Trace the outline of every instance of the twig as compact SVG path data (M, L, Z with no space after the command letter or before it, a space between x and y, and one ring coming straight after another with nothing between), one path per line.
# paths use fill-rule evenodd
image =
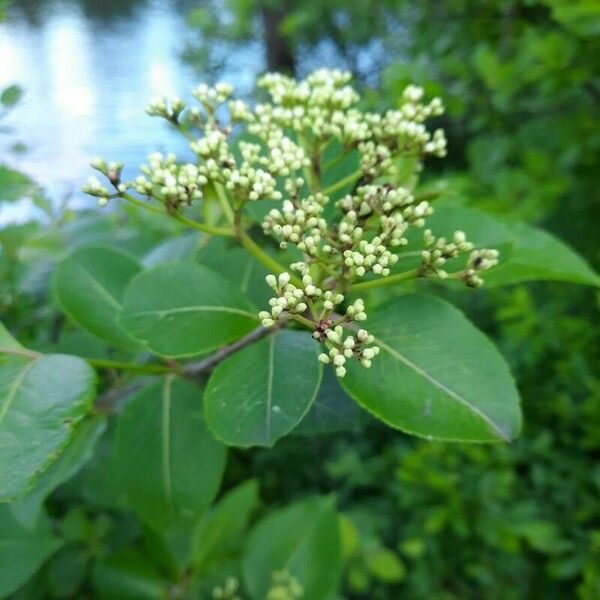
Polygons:
M269 329L261 326L253 330L245 336L234 342L222 348L210 356L198 362L189 363L183 367L182 374L187 377L194 378L209 372L215 368L222 361L234 353L260 340L265 337L274 333L284 324L280 322Z

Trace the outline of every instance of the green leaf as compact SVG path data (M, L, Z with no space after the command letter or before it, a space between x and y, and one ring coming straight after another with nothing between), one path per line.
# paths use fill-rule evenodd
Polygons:
M54 293L61 308L71 319L85 329L117 346L134 349L142 347L140 343L131 336L119 324L117 320L121 310L124 291L130 280L141 270L135 258L123 252L105 246L86 246L78 249L59 264L55 272L53 282Z
M239 541L239 536L245 532L251 513L256 509L258 502L258 486L256 480L248 480L228 492L210 512L203 517L194 530L193 539L192 561L196 573L201 573L208 562L217 558Z
M560 281L588 285L600 286L600 276L594 272L584 259L566 244L552 235L542 230L520 223L514 223L509 228L513 245L512 253L507 261L502 262L485 276L486 283L490 285L503 285L526 281L541 280Z
M361 427L361 419L365 414L340 386L339 380L332 369L325 369L322 382L314 402L297 427L293 430L293 434L318 435L346 431L358 431Z
M560 281L591 285L600 285L600 278L578 254L566 244L550 234L542 230L522 223L506 221L475 210L454 206L440 205L428 221L428 226L436 236L450 237L455 230L463 230L470 241L480 248L486 247L500 249L500 260L499 265L485 272L483 276L486 285L491 286L512 284L523 281L543 280Z
M215 441L205 427L202 415L201 392L195 385L168 375L163 380L148 386L129 399L120 416L117 429L116 454L120 484L130 506L152 529L161 530L174 525L193 523L209 505L218 492L225 463L226 452L225 447Z
M367 557L367 566L374 577L380 581L388 583L396 583L400 581L405 577L406 571L402 562L398 556L389 549L381 547L377 549Z
M24 492L34 478L45 470L59 457L76 430L75 425L90 409L94 392L95 374L86 362L78 358L65 355L30 355L0 354L0 501L9 500Z
M283 330L245 348L226 359L215 369L208 383L205 395L205 413L207 424L215 436L226 444L240 446L272 446L276 441L294 428L306 413L314 400L321 381L322 366L318 359L319 348L308 332Z
M5 87L0 94L0 103L6 107L11 107L18 103L21 98L23 94L23 89L15 84Z
M0 323L0 354L8 353L13 352L16 354L25 353L26 355L28 351L14 338L2 323Z
M181 261L192 260L193 255L197 252L202 238L196 231L179 237L168 239L157 245L149 252L144 257L142 261L146 268L154 267L160 264L176 261Z
M369 328L381 350L369 370L351 362L346 377L341 380L342 385L359 404L392 427L430 439L482 442L513 439L519 431L521 420L518 393L507 365L493 344L453 306L435 297L414 294L401 297L379 308L370 318Z
M84 546L76 545L69 545L56 554L52 559L49 565L47 578L49 587L53 598L72 598L84 582L87 572L90 558L88 549Z
M257 306L265 306L273 293L265 283L265 276L270 272L249 253L245 249L228 238L220 237L213 237L203 249L199 257L199 262L217 272L227 279ZM267 253L269 248L264 248Z
M36 521L45 499L60 485L74 476L91 457L97 441L105 429L106 423L102 417L92 417L81 422L72 437L56 461L51 464L36 480L32 488L23 496L11 503L11 508L16 517L26 525L30 525Z
M152 600L163 600L167 598L169 583L140 551L129 549L110 556L106 559L98 562L95 567L93 581L95 596L98 600Z
M0 165L0 201L14 201L32 194L37 188L37 184L25 174L14 170L4 165Z
M256 525L250 533L245 557L243 563L243 573L246 586L252 598L256 600L264 600L271 585L273 572L286 571L298 581L303 589L302 600L323 600L329 597L337 588L340 573L340 539L337 513L330 498L314 498L271 513Z
M257 325L257 317L251 304L226 280L218 274L203 266L183 263L171 263L155 267L134 277L126 291L120 323L133 336L146 342L149 348L156 354L173 357L187 357L207 352L244 335Z
M11 512L9 505L0 505L0 558L0 597L7 597L25 582L63 543L53 534L50 522L43 514L34 527L30 529L25 527L17 521Z

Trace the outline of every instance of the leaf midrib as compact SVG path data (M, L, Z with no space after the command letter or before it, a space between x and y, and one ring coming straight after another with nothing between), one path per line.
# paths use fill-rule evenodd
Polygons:
M384 350L404 364L435 387L457 402L464 406L472 413L476 415L489 425L497 435L502 439L506 441L510 441L510 437L505 434L491 418L465 398L450 388L445 384L420 367L398 351L376 336L374 342Z
M163 317L173 314L180 314L192 312L222 312L241 315L258 321L258 316L251 312L233 307L229 307L216 305L198 305L196 306L179 307L177 308L136 311L125 315L127 317L151 316L156 315L162 318Z
M269 336L269 358L268 362L269 366L267 381L267 391L266 414L266 429L267 443L271 443L271 421L272 417L271 413L272 405L273 380L274 368L274 336Z
M99 292L102 297L114 308L120 310L121 304L119 300L111 294L109 290L102 285L93 275L91 272L80 263L78 265L81 272L85 275L87 279L95 290Z
M162 472L163 484L165 491L166 502L172 515L174 515L174 509L171 472L171 445L170 434L171 392L171 388L174 377L170 375L164 378L166 379L163 386L162 403L161 444L162 464Z
M22 382L29 371L35 363L34 359L21 370L10 388L7 398L0 412L0 424L1 424L10 406L14 400L17 394L19 388Z

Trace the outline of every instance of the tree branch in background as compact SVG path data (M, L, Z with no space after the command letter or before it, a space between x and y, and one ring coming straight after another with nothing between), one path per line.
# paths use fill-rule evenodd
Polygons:
M265 3L261 8L261 15L264 33L264 38L267 66L267 70L282 72L291 75L295 74L295 62L293 53L288 41L282 33L281 28L282 22L285 16L288 11L287 2L282 2L278 7L275 3Z

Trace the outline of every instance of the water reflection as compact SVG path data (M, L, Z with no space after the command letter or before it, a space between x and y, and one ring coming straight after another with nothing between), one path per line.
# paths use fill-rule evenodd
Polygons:
M2 160L30 174L47 187L53 195L60 196L70 189L76 190L89 173L88 161L97 155L125 162L131 171L137 168L148 152L167 148L185 152L186 146L159 121L146 116L143 109L150 97L163 94L187 95L198 79L194 72L178 59L187 32L184 18L191 2L160 0L107 1L103 0L22 0L11 10L9 22L0 24L0 88L15 82L25 88L25 98L8 119L18 138L28 145L28 153L12 154L3 151L9 144L2 138Z

